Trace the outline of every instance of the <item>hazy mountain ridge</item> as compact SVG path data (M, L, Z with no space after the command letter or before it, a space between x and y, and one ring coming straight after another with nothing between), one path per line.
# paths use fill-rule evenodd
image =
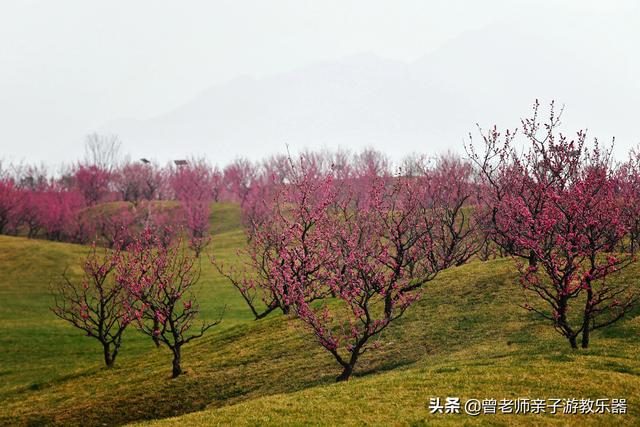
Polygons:
M105 125L101 130L119 134L128 146L138 148L140 155L152 156L159 145L164 153L178 157L202 151L201 147L207 147L205 154L215 162L224 163L241 153L255 159L283 150L286 143L294 150L327 146L349 148L370 146L394 153L398 158L411 151L441 151L448 148L459 150L469 131L474 131L476 122L514 127L536 97L546 101L553 98L567 104L566 123L573 128L588 126L605 141L615 134L620 147L627 147L640 141L640 134L634 128L633 108L640 99L640 92L634 81L627 80L630 70L621 68L627 58L601 52L607 44L591 43L587 37L581 47L561 40L549 42L532 33L511 26L487 28L466 33L413 63L387 60L371 54L361 54L334 61L324 61L290 72L258 79L244 76L208 89L191 101L167 113L148 120L118 120Z

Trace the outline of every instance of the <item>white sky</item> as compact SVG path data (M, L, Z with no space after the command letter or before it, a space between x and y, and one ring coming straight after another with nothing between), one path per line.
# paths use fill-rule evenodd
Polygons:
M83 135L116 118L149 118L174 109L210 87L241 75L259 77L288 71L322 60L331 60L362 52L371 52L391 60L414 61L464 32L507 21L539 22L544 26L546 16L554 16L557 23L567 19L569 25L556 31L572 38L571 20L578 16L608 16L603 34L613 34L612 48L632 49L640 46L640 29L616 37L619 21L627 29L640 22L639 6L633 1L393 1L302 1L209 1L113 0L106 2L79 0L1 0L0 5L0 159L39 161L71 159L80 157ZM540 28L541 38L547 30Z

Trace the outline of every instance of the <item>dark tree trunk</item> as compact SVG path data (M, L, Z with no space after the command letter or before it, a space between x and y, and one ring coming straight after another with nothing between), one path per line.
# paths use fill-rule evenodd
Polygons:
M590 335L590 329L588 323L582 333L582 340L581 345L583 349L587 349L589 347Z
M556 324L559 329L564 336L568 339L572 349L577 349L577 333L575 333L569 324L566 317L567 310L568 296L563 296L558 302L558 307L559 317Z
M384 314L387 319L391 318L391 316L393 309L393 301L391 297L391 293L388 293L385 298Z
M179 346L178 346L173 349L172 374L172 378L176 378L177 377L182 373L181 364L181 350Z
M337 377L336 378L336 382L344 381L348 380L353 372L353 366L350 364L346 365L348 366L344 366L343 372Z
M111 353L111 358L112 364L114 364L119 351L119 350L121 343L121 334L120 336L114 343L114 347L112 352Z
M530 267L536 267L537 265L537 257L534 251L530 251L529 257L528 258L528 262Z
M349 379L352 374L357 361L360 354L360 350L368 338L368 337L361 339L361 341L356 345L352 351L351 356L348 362L342 364L343 368L343 372L336 378L336 382L345 381Z
M113 366L115 360L115 356L112 356L110 349L110 344L108 343L103 343L103 346L104 360L107 367L110 368Z
M591 281L587 278L587 286L588 284L587 293L587 300L585 304L584 312L583 316L582 335L582 340L581 345L583 349L588 348L590 339L590 329L592 310L591 302L593 299L593 291L591 285Z

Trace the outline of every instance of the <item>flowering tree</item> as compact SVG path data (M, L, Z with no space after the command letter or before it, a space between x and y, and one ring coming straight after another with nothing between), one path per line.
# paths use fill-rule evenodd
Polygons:
M176 197L182 205L186 229L189 235L189 245L198 257L205 246L210 242L209 225L210 204L218 190L213 191L217 184L217 180L214 176L213 169L203 160L192 160L188 165L180 167L174 171L171 180Z
M506 236L512 253L516 255L529 254L529 266L519 265L522 284L528 295L533 295L536 300L526 303L525 308L549 320L557 331L567 338L572 348L576 348L581 334L583 349L589 346L591 331L608 326L623 317L639 300L634 288L611 282L609 276L634 260L628 255L611 253L629 229L621 219L620 202L616 194L616 186L609 153L600 149L597 142L591 150L585 146L586 134L580 130L573 141L555 130L560 121L551 108L550 122L543 124L538 123L536 102L533 117L522 121L523 132L529 144L528 150L521 154L507 146L502 151L497 175L493 173L496 169L486 169L484 175L488 181L500 178L500 184L495 185L492 212L496 236ZM543 136L539 136L539 129L544 129Z
M13 220L10 226L17 235L19 231L26 230L27 237L31 238L36 236L40 230L42 226L39 221L38 206L38 199L41 195L49 186L49 180L47 176L47 172L44 166L34 166L19 164L11 166L14 172L13 177L14 181L19 192L17 196L18 200L13 205L14 210Z
M630 152L628 160L622 164L617 173L618 195L623 222L628 230L628 248L632 255L634 255L638 247L640 236L640 151L635 149Z
M178 223L180 219L179 214L179 208L168 208L164 205L160 210L154 202L146 202L138 206L138 222L141 230L146 230L152 233L158 241L156 243L167 248L176 237L174 224Z
M281 154L279 155L274 155L264 160L263 159L261 170L262 172L258 178L258 182L263 185L267 182L272 182L278 185L281 185L286 183L290 176L290 161L287 155ZM250 187L255 187L255 184Z
M376 344L369 343L393 321L399 318L420 295L420 288L443 268L463 263L477 251L484 241L477 237L477 224L471 220L467 204L477 203L476 187L471 181L471 167L458 159L444 158L436 169L425 171L420 180L412 176L392 177L378 167L377 156L365 157L369 175L341 175L341 171L324 168L322 158L303 159L295 164L290 160L285 180L262 181L264 185L251 191L243 207L248 237L248 249L240 254L247 264L241 269L226 269L213 260L219 271L238 289L257 320L276 310L294 314L311 330L319 343L332 354L343 370L338 380L348 380L361 354ZM448 184L451 174L461 174L462 184Z
M126 163L117 170L114 175L114 185L122 200L135 203L141 200L152 200L156 197L161 186L162 176L161 172L151 164L133 163Z
M370 189L374 182L381 179L388 183L392 180L390 171L389 160L386 155L378 151L371 149L366 149L354 155L351 158L352 165L345 170L336 171L344 177L344 182L349 184L353 191L360 197L368 197Z
M106 170L100 168L94 165L89 166L79 165L74 174L74 178L76 187L83 197L87 205L94 205L104 199L109 192L109 187L111 179L111 174Z
M19 191L16 187L12 178L0 176L0 234L4 233L12 224L19 209L20 197Z
M37 235L41 227L39 220L38 207L38 198L43 194L39 191L29 190L23 190L21 197L22 197L22 201L20 205L20 223L26 227L27 231L27 237L32 238Z
M371 149L365 149L353 157L353 167L355 170L355 174L359 177L383 177L389 175L390 165L388 157L382 152Z
M65 241L69 241L74 243L83 244L94 241L99 237L95 227L95 223L86 216L80 213L75 215L74 219L66 223L64 230Z
M55 301L52 310L56 316L68 322L75 327L85 332L88 336L98 340L103 348L104 361L107 367L113 366L122 343L122 335L129 323L125 315L124 307L127 294L124 288L114 278L113 273L121 258L121 252L117 249L113 251L104 251L99 255L94 243L87 257L82 264L83 279L79 281L72 280L64 273L62 280L55 285L54 292Z
M216 166L212 169L210 178L211 196L212 201L217 202L221 201L224 188L224 177L222 171Z
M223 171L223 180L225 184L226 199L243 203L256 177L257 173L256 167L249 160L240 158L225 167Z
M513 147L513 143L517 130L506 130L502 135L495 126L490 131L485 133L478 126L483 142L483 150L479 151L473 143L472 134L469 135L471 142L465 147L469 157L475 165L481 181L481 208L485 210L485 231L488 237L504 252L511 255L527 259L531 267L536 264L535 254L517 245L509 227L504 228L499 225L508 223L499 219L502 214L501 206L503 199L509 196L520 198L522 207L527 210L532 217L536 217L542 206L540 192L522 192L526 187L526 182L522 181L522 166ZM559 125L559 118L552 114L552 119L550 125L550 132ZM539 105L537 101L534 107L534 122L536 121Z
M261 187L263 191L252 193L255 197L247 200L243 207L247 236L248 248L238 253L239 257L246 260L246 264L239 269L225 267L212 258L214 266L238 289L256 319L262 318L277 309L288 315L295 300L313 301L325 295L328 290L318 286L311 286L313 282L317 281L319 272L328 268L329 254L321 250L323 236L318 234L321 229L317 224L328 220L328 207L335 196L331 178L316 179L315 173L306 170L301 176L295 177L292 186L269 186ZM299 286L293 287L291 280L292 276L298 280ZM295 291L301 295L294 296Z
M525 216L520 219L532 232L516 236L518 243L532 250L539 261L539 267L521 268L522 280L525 290L531 291L546 303L547 309L527 303L526 308L551 321L556 329L567 338L573 348L577 347L577 337L582 334L582 348L588 348L591 331L610 325L624 316L638 301L638 296L631 288L610 283L607 277L631 262L632 258L626 255L615 255L610 253L626 233L616 201L613 181L605 167L601 165L589 168L581 172L570 185L561 181L547 190L546 196L550 202L535 220ZM571 324L571 301L583 296L585 300L576 325ZM544 278L540 277L539 271L544 272Z
M337 380L347 380L351 375L359 357L373 345L369 342L395 320L418 298L420 287L435 276L442 266L433 249L434 213L424 201L425 189L414 180L399 178L390 185L385 177L374 177L358 182L335 182L331 173L323 176L316 167L305 168L306 164L292 165L291 182L278 188L272 205L266 205L261 225L248 228L254 233L249 239L249 273L239 279L231 278L258 318L279 307L284 312L291 312L305 324L324 348L333 356L343 369ZM261 313L254 308L257 294L266 307ZM368 182L367 194L362 195L363 182Z
M96 233L101 237L104 244L108 247L112 248L118 245L128 246L132 240L133 229L137 223L136 213L132 208L129 203L118 202L107 206L101 206L94 211L85 211L84 214L89 216L88 221L92 222Z
M471 164L451 154L438 157L435 167L425 169L414 179L426 187L425 203L433 212L434 217L438 218L437 225L433 231L432 237L434 244L433 250L437 252L437 258L443 261L442 268L462 265L475 255L485 246L486 235L483 231L486 221L486 212L478 206L481 194L481 187L475 182L473 168Z
M321 254L330 254L328 267L316 283L328 287L330 292L340 303L334 304L325 299L318 308L301 298L295 301L296 314L309 328L323 347L332 354L344 371L337 377L338 381L349 379L360 356L370 348L370 340L401 316L410 305L419 298L421 286L434 278L443 265L433 250L434 219L431 212L423 203L423 194L420 186L410 179L399 178L389 187L381 178L374 180L367 198L356 198L353 193L342 194L331 208L326 221L319 224L317 232L324 239L320 242ZM290 283L294 287L301 285L293 277Z
M172 366L172 374L174 378L181 374L182 347L193 340L203 336L206 331L219 323L220 319L212 323L203 322L195 333L189 333L199 313L199 307L194 297L190 293L193 287L197 283L199 274L194 271L194 259L183 253L181 240L177 239L167 247L149 230L144 230L134 241L118 265L118 278L127 289L129 296L127 314L134 321L140 331L163 344L170 349L173 355Z
M48 240L64 240L67 236L68 225L75 221L78 213L83 205L83 199L81 194L75 191L67 191L59 189L57 186L53 185L36 199L38 216L38 220L41 225Z
M186 227L189 234L189 246L194 252L196 257L199 257L201 252L208 244L212 240L209 232L210 224L209 220L210 212L210 199L200 200L193 198L187 198L182 201Z

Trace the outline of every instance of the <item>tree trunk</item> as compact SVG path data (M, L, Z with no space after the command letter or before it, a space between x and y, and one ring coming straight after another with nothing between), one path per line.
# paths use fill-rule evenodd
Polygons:
M537 257L534 251L530 251L529 257L528 258L528 262L530 267L534 267L537 266Z
M360 354L360 349L368 337L363 339L353 348L350 359L349 359L348 363L342 363L343 368L343 372L336 378L336 382L345 381L349 379L352 374L357 361Z
M569 337L568 338L572 349L576 349L578 348L577 343L576 336L573 336L573 335Z
M385 297L385 303L384 310L385 318L389 319L391 316L393 309L393 301L391 295L391 293L388 293Z
M353 367L351 364L347 364L349 365L344 366L343 372L337 377L336 378L336 382L347 381L350 377L353 371Z
M181 365L180 366L181 360L181 350L179 346L173 349L172 373L172 378L175 378L179 376L182 372Z
M588 287L587 292L587 300L585 304L584 312L583 316L582 337L581 347L584 349L588 348L589 344L590 336L590 326L591 320L592 308L591 304L593 299L593 291L591 285L591 281L587 278L587 283Z
M104 360L107 367L110 368L113 366L115 358L111 356L110 348L110 344L108 343L103 343L103 346Z
M583 349L587 349L589 347L590 335L590 330L588 324L587 327L583 330L582 337L582 341L581 345Z

